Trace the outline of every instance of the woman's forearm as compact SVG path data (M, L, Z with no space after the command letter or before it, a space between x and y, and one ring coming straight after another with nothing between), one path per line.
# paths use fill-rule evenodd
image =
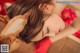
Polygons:
M78 31L78 29L76 29L71 26L67 26L67 27L58 33L56 34L57 35L52 37L51 35L50 40L53 42L55 42L63 38L68 36L69 35L74 33Z
M76 18L72 24L70 25L76 29L80 29L80 18Z
M79 10L75 10L75 13L78 18L80 18L80 11Z

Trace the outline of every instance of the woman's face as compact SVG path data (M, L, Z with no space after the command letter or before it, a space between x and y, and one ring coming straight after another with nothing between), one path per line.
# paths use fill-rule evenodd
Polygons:
M54 35L60 31L65 28L65 24L63 20L62 21L61 17L53 13L52 15L48 17L48 18L44 23L43 29L41 31L38 35L31 40L32 41L38 41L42 39L47 36L56 36Z

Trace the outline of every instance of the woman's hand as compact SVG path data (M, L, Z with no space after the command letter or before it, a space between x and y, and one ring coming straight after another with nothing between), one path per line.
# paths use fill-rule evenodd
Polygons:
M27 23L27 20L23 17L25 16L18 15L20 16L16 16L8 22L8 23L1 33L0 37L1 36L5 36L11 34L16 34L16 35L20 33L23 29L24 27Z
M5 15L0 15L0 21L6 24L7 24L9 19L7 15L3 16Z
M0 35L0 44L9 44L10 48L10 51L8 52L11 52L15 50L21 45L22 41L16 37L23 29L27 23L27 21L24 16L20 15L18 16L16 16L12 19L11 19L3 30Z

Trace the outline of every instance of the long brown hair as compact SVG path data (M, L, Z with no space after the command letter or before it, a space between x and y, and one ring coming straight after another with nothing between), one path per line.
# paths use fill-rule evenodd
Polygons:
M29 17L28 18L28 22L21 33L19 35L20 38L25 41L28 42L33 38L40 32L43 27L44 23L43 18L44 14L43 16L43 11L39 9L39 5L41 4L45 5L43 4L48 3L51 1L49 0L17 0L8 10L8 15L10 18L14 18L13 17L18 15L22 15L29 11L29 10L33 10L32 11ZM26 16L26 18L27 18L27 17Z

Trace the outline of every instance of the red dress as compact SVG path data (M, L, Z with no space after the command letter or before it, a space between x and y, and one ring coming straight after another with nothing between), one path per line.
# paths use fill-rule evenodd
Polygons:
M34 52L35 53L47 53L47 52L49 48L52 43L50 39L47 37L45 37L45 38L35 44L36 48Z

